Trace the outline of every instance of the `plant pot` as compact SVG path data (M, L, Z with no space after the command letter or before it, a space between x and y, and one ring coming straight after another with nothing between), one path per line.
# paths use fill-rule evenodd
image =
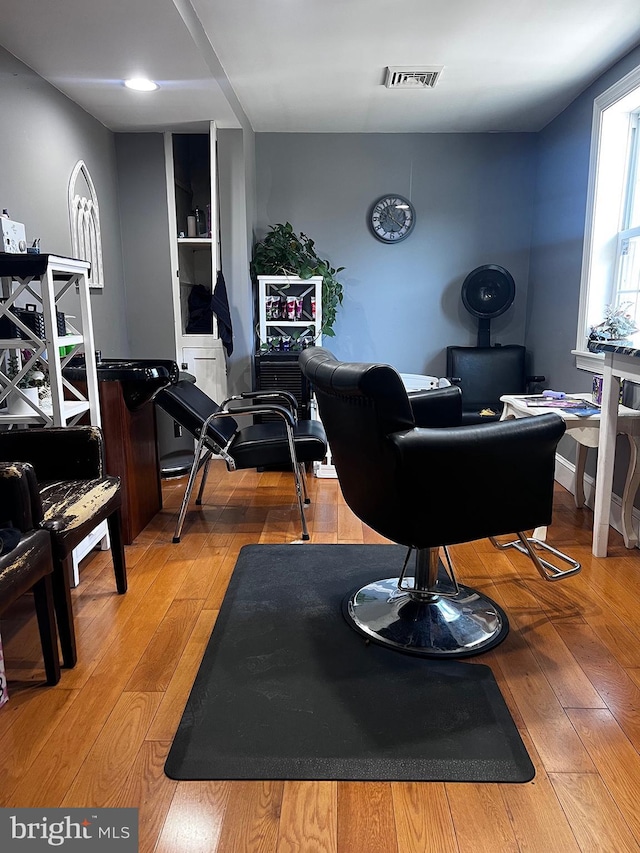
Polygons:
M8 412L9 414L21 416L33 416L37 414L37 409L35 409L18 393L14 391L9 395ZM38 388L31 388L20 389L21 393L38 406L39 401Z

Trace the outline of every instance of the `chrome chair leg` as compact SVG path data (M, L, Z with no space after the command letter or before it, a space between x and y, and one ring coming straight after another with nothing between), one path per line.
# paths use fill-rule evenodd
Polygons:
M202 504L202 499L209 471L209 467L211 462L212 456L210 452L204 464L204 469L197 497L195 502L197 506Z
M211 451L207 451L203 457L201 453L202 447L202 443L198 442L194 456L194 460L191 469L186 489L183 498L179 513L175 531L172 542L176 544L180 542L181 533L189 502L198 471L202 464L208 464L211 455Z
M556 581L576 574L581 571L581 564L574 559L544 542L533 537L527 537L521 532L517 532L518 539L505 543L500 543L493 537L489 537L493 545L500 550L505 550L509 548L514 548L529 557L540 575L547 581ZM536 549L542 550L553 555L560 561L569 564L569 569L563 569L536 554Z
M311 503L308 491L308 485L307 481L305 463L298 463L303 491L304 503L307 505Z
M304 510L302 479L296 451L293 429L289 422L285 422L285 426L291 462L295 481L296 493L301 521L302 532L301 539L307 542L310 538L308 531Z

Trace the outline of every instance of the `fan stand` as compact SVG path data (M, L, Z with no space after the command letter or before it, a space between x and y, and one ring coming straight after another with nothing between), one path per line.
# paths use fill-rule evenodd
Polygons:
M491 263L474 269L464 280L461 293L463 304L470 314L478 319L477 348L490 348L490 327L491 319L500 316L512 305L515 297L515 283L509 272L503 267Z
M491 346L490 339L490 318L484 318L480 317L478 321L477 348L488 348Z

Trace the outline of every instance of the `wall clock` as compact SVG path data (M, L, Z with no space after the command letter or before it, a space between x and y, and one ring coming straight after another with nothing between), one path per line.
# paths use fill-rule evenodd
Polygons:
M396 243L407 237L411 232L415 224L415 210L410 201L396 194L382 196L374 203L369 215L369 225L374 236L381 241L388 244Z

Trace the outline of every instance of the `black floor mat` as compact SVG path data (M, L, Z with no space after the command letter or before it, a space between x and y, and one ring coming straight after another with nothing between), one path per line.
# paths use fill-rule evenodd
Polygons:
M180 780L254 779L524 782L534 777L533 767L490 669L482 664L416 658L365 642L343 619L340 605L346 592L375 579L397 576L406 550L395 545L304 545L251 545L242 550L165 767L167 776Z

